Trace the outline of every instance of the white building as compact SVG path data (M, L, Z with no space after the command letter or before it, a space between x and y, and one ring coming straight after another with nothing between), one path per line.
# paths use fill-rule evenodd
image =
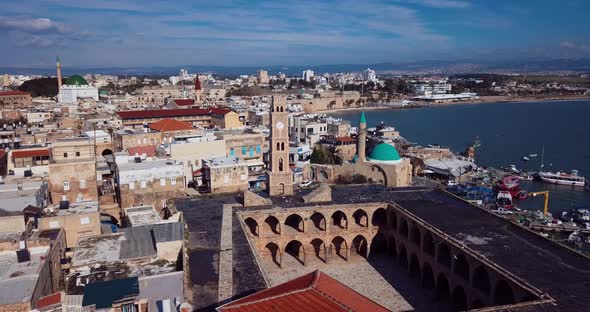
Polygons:
M427 96L439 94L446 94L450 92L452 88L452 85L447 83L438 83L436 84L418 84L414 85L415 91L416 94L420 96Z
M302 79L308 82L311 82L313 79L314 75L314 71L310 70L306 70L304 71L303 72Z
M370 81L374 82L376 79L376 75L375 71L370 69L371 68L367 68L363 73L363 80L366 81Z
M63 103L75 104L81 99L91 99L97 101L99 100L98 92L98 88L89 85L87 81L83 77L75 75L68 78L65 84L60 88L58 96L58 102Z

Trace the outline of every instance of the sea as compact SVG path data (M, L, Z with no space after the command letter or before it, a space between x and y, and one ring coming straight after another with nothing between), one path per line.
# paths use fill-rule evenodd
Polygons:
M368 126L373 127L383 123L396 128L404 138L415 144L423 146L434 144L449 148L455 152L462 152L478 137L482 145L477 149L476 163L481 166L500 168L515 164L518 169L526 171L540 171L542 151L544 150L544 167L546 171L570 172L573 168L578 170L580 175L590 178L590 100L577 100L575 101L554 101L499 103L461 104L402 109L365 110ZM581 187L551 185L535 181L523 181L520 188L530 191L549 191L549 210L556 217L572 208L590 208L590 192ZM517 207L529 210L543 210L543 195L517 202ZM360 115L360 111L344 111L329 114L350 121L352 125L357 125ZM522 157L538 153L538 157L523 162Z

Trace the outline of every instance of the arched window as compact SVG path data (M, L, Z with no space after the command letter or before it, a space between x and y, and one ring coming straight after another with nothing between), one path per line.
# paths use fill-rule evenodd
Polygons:
M279 151L280 149L280 144L278 141L276 144L276 150Z
M281 151L284 151L285 149L285 147L284 142L281 142Z
M281 158L279 158L279 171L284 171L283 164L283 159Z

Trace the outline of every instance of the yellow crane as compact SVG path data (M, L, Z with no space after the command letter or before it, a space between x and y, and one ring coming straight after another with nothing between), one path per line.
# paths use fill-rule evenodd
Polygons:
M548 212L549 191L542 191L538 192L533 192L528 194L529 196L534 197L538 195L543 195L544 197L544 204L543 215L546 216L547 216Z

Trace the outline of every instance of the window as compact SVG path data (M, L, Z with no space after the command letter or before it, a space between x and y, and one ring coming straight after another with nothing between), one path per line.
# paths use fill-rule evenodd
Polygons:
M80 189L85 189L86 187L86 181L85 179L81 179L80 182Z
M235 154L234 148L230 148L229 156L230 154L230 156L234 156Z
M142 188L146 188L147 186L147 182L144 180L143 179L140 183L140 187Z
M135 189L135 182L133 181L129 183L129 189L131 190Z
M78 157L80 156L80 152L77 151L76 154L77 158Z
M68 181L64 181L63 184L64 191L68 191L70 190L70 186Z
M65 158L69 157L68 156L68 153L64 153L63 156Z
M243 156L247 154L247 147L242 147L242 154Z
M256 147L256 153L259 153L257 154L261 153L261 147L262 146L258 145Z
M52 229L59 228L59 222L57 221L50 221L49 223L49 227Z
M166 179L162 178L160 180L160 185L162 186L166 186Z
M171 185L176 185L176 178L174 177L172 178L171 179Z
M80 223L83 225L89 224L90 222L90 221L88 217L84 217L80 219Z
M249 152L249 156L252 157L254 156L254 148L252 147L250 147Z

